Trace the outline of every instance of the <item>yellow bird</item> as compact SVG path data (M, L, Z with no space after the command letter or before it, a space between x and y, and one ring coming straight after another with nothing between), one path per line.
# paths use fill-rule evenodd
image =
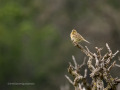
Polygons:
M86 40L78 33L77 32L75 29L73 29L70 35L71 39L71 41L78 43L79 42L84 41L88 43L90 43Z

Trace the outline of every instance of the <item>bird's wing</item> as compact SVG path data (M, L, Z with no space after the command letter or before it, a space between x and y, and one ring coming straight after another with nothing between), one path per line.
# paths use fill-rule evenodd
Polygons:
M77 32L77 37L80 39L85 39L78 33Z
M78 38L79 38L88 43L91 43L89 42L85 39L79 34L78 36L77 34Z

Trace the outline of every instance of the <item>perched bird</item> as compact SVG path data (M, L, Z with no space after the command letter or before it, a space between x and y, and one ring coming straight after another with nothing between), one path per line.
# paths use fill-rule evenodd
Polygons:
M71 41L78 43L79 42L84 41L88 43L90 43L86 40L78 33L77 32L75 29L73 29L70 35L71 39Z

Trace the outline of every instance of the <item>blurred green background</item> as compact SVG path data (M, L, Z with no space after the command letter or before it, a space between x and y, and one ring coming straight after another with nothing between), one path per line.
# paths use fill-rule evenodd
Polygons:
M0 72L0 90L60 90L60 85L65 85L67 81L64 75L66 74L70 76L67 70L68 66L69 66L68 62L72 62L72 54L76 57L78 63L81 64L85 56L79 49L73 46L70 39L70 33L72 29L76 29L83 37L92 44L88 44L84 42L80 42L83 46L87 46L93 53L96 52L95 47L103 47L102 55L104 55L107 51L105 44L108 43L112 50L116 53L116 50L120 50L120 0L62 0L1 0L0 3ZM120 77L120 68L114 67L111 72L113 77ZM7 82L12 83L35 83L35 85L8 85ZM85 68L87 68L87 64L82 68L81 73L83 74ZM89 77L90 71L88 71L88 81L90 84L91 80ZM117 60L117 63L120 64L117 57L120 55L119 53L114 59ZM74 88L70 83L71 89Z

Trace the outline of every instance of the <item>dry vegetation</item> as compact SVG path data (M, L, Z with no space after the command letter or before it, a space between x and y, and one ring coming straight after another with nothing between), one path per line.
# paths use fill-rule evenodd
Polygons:
M66 74L65 76L69 81L75 88L75 90L116 90L116 86L117 86L119 82L120 84L120 79L117 78L119 77L113 78L110 72L111 68L115 66L116 66L120 67L120 65L116 64L116 61L114 61L112 62L113 59L119 51L118 50L114 53L113 54L110 48L106 42L106 46L108 51L103 57L101 54L101 50L104 48L101 48L95 47L96 51L97 49L97 54L95 53L90 52L90 51L86 45L85 48L79 44L74 42L73 41L74 46L78 47L84 54L85 52L85 55L89 58L87 62L87 65L90 71L91 71L90 76L92 79L92 80L91 84L88 83L86 79L87 75L87 69L83 70L85 71L84 76L80 74L80 70L85 63L86 58L84 59L83 64L79 65L76 61L74 56L72 56L74 63L75 66L73 66L70 62L69 65L70 63L68 70L69 73L73 76L74 76L74 81L72 81ZM103 78L107 84L107 87L104 87L104 85ZM92 64L93 60L95 60L95 65ZM108 64L112 63L111 64L111 65Z

